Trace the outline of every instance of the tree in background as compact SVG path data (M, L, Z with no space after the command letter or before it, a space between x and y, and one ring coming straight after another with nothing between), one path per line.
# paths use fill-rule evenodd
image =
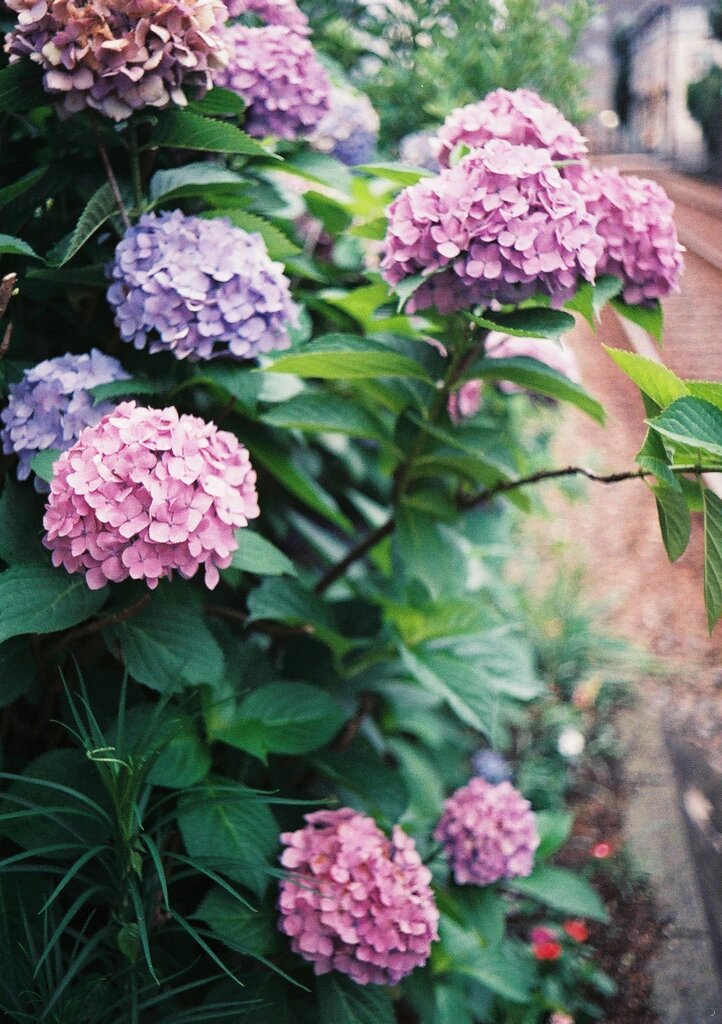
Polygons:
M722 137L722 68L713 63L701 79L689 84L687 92L687 105L691 115L699 124L702 130L706 148L710 158L719 156ZM710 31L713 38L722 41L722 2L718 0L708 13Z

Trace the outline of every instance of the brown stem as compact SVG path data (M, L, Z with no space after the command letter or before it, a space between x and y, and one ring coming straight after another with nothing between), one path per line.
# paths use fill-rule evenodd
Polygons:
M1 343L0 344L0 361L4 358L7 353L12 335L13 328L13 324L8 324Z
M352 564L361 558L394 530L395 520L393 516L369 534L353 548L347 554L340 562L333 566L323 575L314 588L314 592L319 595L325 592L335 581L341 577Z
M242 624L251 630L270 636L283 637L314 634L315 628L310 622L294 626L287 625L269 620L257 620L248 624L248 613L243 611L225 606L216 605L205 603L204 608L205 612L216 617Z
M3 316L7 309L15 286L17 281L17 275L14 273L9 273L3 277L0 283L0 317Z
M95 118L91 112L90 117L90 121L95 139L104 168L117 208L126 230L131 227L131 221L123 201L117 179L114 172L106 149L101 139Z
M152 595L148 593L134 604L117 612L96 620L72 630L59 639L44 655L45 660L49 660L72 643L100 632L107 627L121 623L135 616L149 604Z

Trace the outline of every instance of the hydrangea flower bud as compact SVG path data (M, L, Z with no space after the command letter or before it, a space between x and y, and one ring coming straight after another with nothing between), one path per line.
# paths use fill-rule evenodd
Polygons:
M76 441L85 427L95 424L114 407L114 402L104 401L95 405L89 389L101 384L130 378L117 360L93 348L90 353L79 355L68 354L43 361L25 372L20 382L10 385L7 407L0 412L2 448L5 454L17 454L19 458L17 474L19 480L27 479L31 472L31 462L36 453L49 449L66 450ZM41 493L50 490L47 482L35 477L34 488Z
M580 383L581 379L578 364L573 350L563 342L542 338L517 337L493 332L487 338L485 354L488 358L509 358L526 357L534 359L557 371L576 383ZM526 390L513 382L499 381L498 388L506 394L522 393Z
M615 169L599 169L589 168L575 178L575 184L587 204L587 208L598 220L597 230L603 240L603 251L597 266L597 275L614 274L623 280L622 297L626 303L647 305L678 290L684 249L679 243L673 217L674 204L656 182L633 176L623 176Z
M175 571L188 580L203 565L206 585L212 589L218 582L220 569L230 566L233 551L239 546L234 532L259 515L256 480L247 449L230 433L191 415L180 415L173 406L162 410L135 406L136 402L125 402L83 431L76 443L57 460L43 523L46 533L43 542L52 552L52 563L71 572L83 572L91 590L130 578L143 579L151 589Z
M370 162L373 158L377 143L379 127L379 116L366 95L355 90L334 86L331 91L330 100L330 109L309 138L310 145L318 151L334 157L350 167Z
M297 314L281 264L271 260L260 235L247 233L224 219L202 219L175 211L158 215L146 214L127 232L116 249L114 261L107 271L112 280L107 296L123 339L140 349L147 346L150 352L171 351L178 359L206 360L221 356L244 360L289 345L287 327Z
M306 827L280 835L285 848L280 863L292 873L280 885L280 929L290 938L293 950L311 963L317 975L336 970L351 977L358 984L393 985L428 960L431 943L437 939L438 912L430 885L431 873L422 863L413 840L397 826L389 840L371 818L347 808L306 814Z
M456 790L444 805L444 812L434 832L434 838L441 843L457 884L488 885L500 879L527 876L532 872L535 852L539 842L534 814L528 801L507 781L494 785L479 777L473 777L467 785Z
M527 145L548 151L553 162L584 159L588 150L584 138L556 107L540 98L535 92L525 89L509 90L499 89L490 93L482 100L454 110L446 120L438 133L438 158L441 166L448 167L452 152L460 144L471 150L478 148L493 139L503 139L516 145Z
M475 752L472 756L472 765L475 775L494 785L506 781L511 781L512 775L512 769L508 762L497 752L489 749L484 749Z
M254 15L265 25L281 25L299 34L306 35L310 33L307 16L300 9L294 0L227 0L228 14L230 18L237 18L247 14Z
M309 41L303 36L282 25L255 27L236 24L226 28L224 37L230 56L228 64L214 75L215 85L232 90L242 97L248 108L245 128L253 136L273 135L290 140L308 135L329 111L331 86L327 74L319 62Z
M18 24L6 38L6 50L13 60L28 57L43 68L45 91L57 96L59 114L64 117L91 107L117 122L146 107L184 106L187 102L183 89L190 89L199 98L211 85L211 73L225 64L224 32L227 10L222 0L124 0L8 0L8 7L18 14Z
M384 278L393 285L419 273L427 278L407 302L407 311L413 312L435 306L442 314L477 305L515 304L542 292L557 306L573 295L581 279L593 281L603 244L596 231L596 221L570 183L563 178L546 151L495 140L467 155L457 166L442 171L436 178L424 179L402 191L391 204L382 267Z

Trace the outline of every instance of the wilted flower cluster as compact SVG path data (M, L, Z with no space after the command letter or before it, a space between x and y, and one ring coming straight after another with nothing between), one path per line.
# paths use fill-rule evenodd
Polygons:
M430 885L431 873L422 863L412 839L396 826L390 841L371 819L347 808L334 811L318 811L304 816L308 824L298 831L281 834L285 847L280 863L293 873L280 886L280 929L291 938L292 949L313 964L316 975L334 970L349 975L357 984L394 984L427 961L431 943L437 939L438 912Z
M577 160L583 158L587 152L586 142L579 132L561 113L555 106L543 100L533 91L522 89L511 91L500 89L489 93L482 101L453 110L438 133L438 158L441 166L447 167L452 153L459 144L471 149L479 148L492 139L503 139L516 145L527 145L548 151L553 161Z
M19 480L27 479L31 472L31 462L36 453L49 449L66 450L76 441L84 428L96 423L113 408L114 402L103 401L95 405L89 390L98 385L128 379L128 375L117 360L94 349L89 353L78 355L66 355L43 361L25 372L20 382L10 385L7 407L0 412L3 427L1 435L3 451L7 454L17 454L19 458L17 474ZM36 477L33 485L40 492L50 490L46 482Z
M234 532L259 514L254 472L247 452L234 435L191 415L181 415L172 407L161 410L135 406L135 402L124 402L94 426L86 428L74 446L57 460L44 519L44 545L52 551L53 564L72 572L83 572L91 590L129 578L144 580L151 589L175 571L187 580L203 565L206 585L212 589L219 580L219 569L227 568L238 545Z
M434 838L441 843L457 884L488 885L500 879L527 876L532 872L535 852L539 842L534 814L528 801L507 781L494 785L479 777L473 777L467 785L456 790L444 805L444 812L434 832Z
M271 260L260 235L247 233L224 219L202 219L177 212L143 215L136 226L130 228L116 249L114 262L108 271L112 281L107 294L123 339L141 350L147 345L151 352L170 350L178 359L207 360L221 355L244 359L289 345L287 327L296 314L282 265Z
M12 61L26 56L43 68L45 91L58 96L59 111L64 117L90 107L117 121L146 106L162 108L172 104L183 106L187 103L184 87L201 96L211 85L211 73L225 64L224 27L228 12L221 0L8 0L8 6L18 14L18 24L5 40Z
M318 125L309 139L311 146L318 151L331 155L344 164L351 166L367 163L372 159L376 148L379 128L379 116L366 95L351 89L333 86L330 96L330 109Z
M574 181L591 213L599 219L597 229L603 241L604 249L597 267L597 274L611 274L619 276L624 282L622 296L628 304L648 304L677 290L682 269L682 247L679 243L673 218L673 204L662 188L655 182L633 176L623 176L615 169L601 169L588 168Z
M401 162L419 168L423 168L436 173L440 168L438 156L439 142L434 132L430 130L423 130L406 135L402 138L399 145L399 154Z
M228 64L214 75L215 85L230 89L241 96L249 108L245 128L254 136L276 135L281 138L292 140L309 134L330 110L330 82L309 41L301 34L281 25L254 27L236 24L226 28L224 39L230 55Z
M603 244L595 229L596 221L568 181L563 179L547 152L498 140L472 152L457 165L403 190L390 206L382 269L386 280L394 286L407 277L419 274L429 277L413 294L406 307L412 312L434 306L443 314L475 305L513 304L539 293L547 294L556 305L573 295L581 278L592 282Z
M295 0L227 0L227 5L229 17L234 18L240 17L246 14L254 15L266 25L282 25L297 33L309 35L308 17L300 10Z
M557 371L576 383L580 382L580 374L576 357L572 349L563 342L542 338L517 337L493 332L487 338L485 354L488 358L512 358L525 357L534 359ZM523 392L525 389L511 382L500 381L498 385L501 391L509 394Z

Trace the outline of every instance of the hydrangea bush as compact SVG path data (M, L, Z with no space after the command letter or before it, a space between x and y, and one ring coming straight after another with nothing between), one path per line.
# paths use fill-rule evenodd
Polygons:
M606 909L585 878L551 862L572 827L560 787L542 784L524 745L554 699L517 593L505 580L502 552L515 552L513 506L533 508L531 484L558 474L534 431L533 406L507 394L509 386L572 404L601 422L603 408L548 346L611 300L619 312L658 330L661 298L675 286L680 265L669 206L652 187L615 181L607 206L590 186L589 201L555 165L564 139L587 174L583 145L548 105L526 93L506 96L502 128L437 173L385 163L354 169L301 141L328 111L328 82L293 4L239 3L228 18L213 5L70 5L18 9L0 79L1 152L3 476L0 498L0 691L4 741L0 815L3 975L0 1010L7 1020L71 1020L76 1024L180 1024L236 1018L259 1024L391 1024L396 1012L418 1023L520 1020L541 1024L581 1003L557 986L552 1002L531 928L548 927L563 957ZM709 622L718 619L722 508L699 479L718 444L695 432L701 409L714 430L721 418L715 391L659 373L639 357L611 352L645 394L649 432L634 475L650 478L671 557L684 550L690 505L706 509ZM549 726L544 763L567 780L575 765L554 747L561 721L580 732L587 713L568 700ZM462 112L452 122L473 133L494 123ZM42 501L27 478L29 469L50 488Z

